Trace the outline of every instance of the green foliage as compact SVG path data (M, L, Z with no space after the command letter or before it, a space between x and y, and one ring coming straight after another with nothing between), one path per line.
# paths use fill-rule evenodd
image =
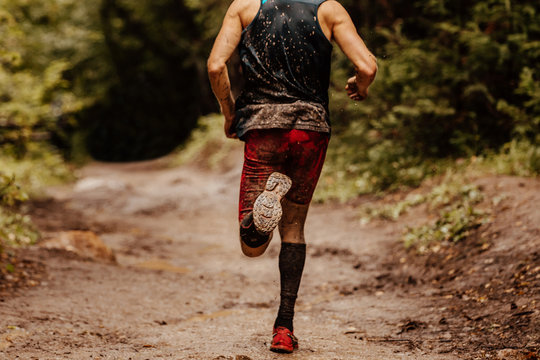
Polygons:
M413 228L409 228L403 239L406 248L412 248L421 253L425 253L441 245L451 243L455 243L467 238L472 230L477 228L485 222L485 214L477 210L468 202L455 204L441 213L439 218L434 224Z
M533 144L527 140L517 140L515 139L510 142L505 144L497 151L486 151L482 156L473 156L467 159L459 158L451 168L455 170L457 174L475 176L480 176L483 174L491 174L516 176L535 177L540 174L540 146Z
M482 192L476 185L470 183L465 175L466 168L456 172L448 170L441 180L440 184L434 187L428 192L424 194L414 193L407 195L405 199L399 202L373 206L368 205L361 208L362 223L367 223L375 218L387 220L396 220L412 208L423 204L427 205L425 211L438 213L438 218L433 222L414 228L408 228L403 236L403 240L406 248L412 248L421 254L445 245L455 243L464 239L469 235L470 231L480 226L487 218L485 212L479 210L475 207L484 199ZM501 199L493 199L494 203Z
M73 175L71 171L57 151L44 144L32 142L27 144L26 154L18 158L0 152L0 253L5 247L24 246L32 244L39 238L39 233L32 224L31 220L28 216L21 214L20 204L29 199L29 195L34 196L40 195L44 186L55 184L71 179Z
M7 247L27 246L35 243L39 237L39 233L33 226L29 217L5 209L0 207L0 254Z
M100 158L112 160L141 159L165 154L185 139L194 126L200 109L200 88L206 85L202 71L203 56L198 48L199 26L193 22L193 12L180 1L158 1L102 0L97 2L83 2L72 0L24 0L4 0L0 14L0 105L0 147L10 146L17 157L24 154L26 143L38 140L45 140L62 149L66 157L80 159L85 152L81 145L89 145L90 152Z
M485 169L491 170L498 174L521 176L537 176L540 172L540 146L531 144L527 141L513 140L503 146L498 153L488 155L484 160L483 167Z
M414 228L408 228L403 237L403 240L406 248L413 248L420 253L424 253L437 247L446 244L459 242L467 237L473 229L477 228L485 222L487 218L485 212L478 210L475 206L483 200L483 195L477 186L464 183L460 181L446 181L436 187L428 194L422 198L416 199L411 205L417 205L423 202L427 202L429 210L439 209L439 218L433 223Z
M468 203L476 204L482 200L482 193L476 186L462 181L464 174L460 172L456 173L449 170L442 179L441 184L434 187L426 194L411 193L403 200L396 203L387 204L380 206L364 206L361 210L362 218L362 222L366 223L374 218L378 218L388 220L396 220L402 215L410 210L410 208L418 206L422 204L427 204L427 209L430 211L440 210L441 208L450 206L455 203L459 203L466 199Z
M93 57L99 52L94 45L99 42L100 37L96 27L89 22L92 6L76 1L54 1L28 0L23 2L11 0L5 0L0 14L0 104L0 146L5 154L20 157L24 156L30 143L47 141L63 147L69 147L69 130L77 126L76 115L95 100L97 91L90 85L90 78L104 79L104 76L95 76L102 72ZM82 69L81 64L86 64L87 68Z
M58 183L72 178L72 172L66 165L62 157L53 150L31 142L24 157L16 158L0 154L0 201L0 252L7 247L31 245L36 242L39 237L39 233L34 227L29 217L20 213L20 203L28 200L30 195L35 196L40 194L44 186Z
M28 245L35 242L39 236L37 232L33 227L29 218L12 211L17 203L28 200L28 196L15 182L15 177L0 173L0 254L6 246Z
M37 241L39 234L32 224L31 219L20 213L20 203L29 200L29 195L36 196L40 194L44 186L58 183L72 178L72 172L66 165L62 157L53 150L31 142L24 157L18 159L11 156L4 156L0 153L0 200L0 252L7 247L30 245Z
M9 206L13 206L16 202L20 201L24 201L28 199L28 195L20 189L20 188L15 182L15 176L9 176L3 173L0 173L0 205Z
M521 104L510 104L504 99L499 100L497 104L497 110L506 114L514 120L515 124L515 131L517 139L526 139L538 143L540 142L540 134L538 130L540 127L540 84L538 70L535 71L528 67L524 67L520 75L520 80L519 87L515 90L516 94L521 96L524 100ZM538 47L538 52L540 52L540 40L534 45Z
M22 2L6 0L0 10L0 213L0 252L4 247L32 244L39 236L27 216L19 214L19 204L28 199L28 194L36 195L43 186L71 177L71 172L50 142L61 137L63 124L75 122L74 114L81 110L89 100L83 96L75 95L73 83L68 80L66 74L73 70L74 62L68 58L69 52L78 46L76 27L64 28L67 17L73 24L84 15L72 12L71 17L64 11L66 7L71 9L78 3L66 1L54 3L32 0Z
M27 154L21 158L15 158L0 153L0 168L3 174L14 178L17 184L23 191L31 196L39 196L45 186L53 185L68 181L73 179L72 169L66 164L62 156L55 149L48 145L44 144L29 144Z
M322 188L318 195L322 200L329 197L344 199L366 192L374 192L419 184L427 176L441 174L452 158L512 151L515 156L517 148L514 141L533 144L540 142L540 76L537 65L540 59L540 3L529 1L517 3L501 0L489 0L457 3L447 0L430 2L420 1L377 4L380 18L376 19L369 15L361 15L359 3L349 3L352 11L365 19L363 34L378 57L379 72L367 100L359 104L350 102L342 91L346 78L354 73L341 52L335 54L331 94L331 116L334 128L333 139L328 155L328 163L321 180ZM537 173L535 150L526 155L534 164L524 166ZM524 155L524 144L519 151ZM500 161L507 164L508 158Z

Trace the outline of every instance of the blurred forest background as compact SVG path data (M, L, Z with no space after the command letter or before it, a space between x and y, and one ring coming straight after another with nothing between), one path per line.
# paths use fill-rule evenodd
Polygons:
M19 213L17 205L38 192L41 186L71 179L73 166L92 158L108 161L130 161L157 158L185 146L188 139L225 146L217 105L211 92L206 73L206 59L230 1L226 0L106 0L92 1L58 0L0 0L0 244L31 243L38 237L27 218ZM318 195L319 199L335 198L344 200L363 193L374 193L419 185L425 178L442 174L451 169L473 166L492 172L536 177L540 169L540 3L536 0L395 0L343 0L367 45L379 59L379 72L368 99L360 104L350 101L343 90L346 79L354 73L349 63L336 46L330 94L333 137Z

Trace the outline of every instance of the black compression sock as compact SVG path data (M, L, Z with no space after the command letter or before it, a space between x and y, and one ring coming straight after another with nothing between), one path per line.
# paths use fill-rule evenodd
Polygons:
M275 322L274 327L283 326L293 331L293 326L294 308L305 262L306 254L306 244L286 243L282 243L279 258L279 263L281 287L281 291L280 295L281 301L277 317Z

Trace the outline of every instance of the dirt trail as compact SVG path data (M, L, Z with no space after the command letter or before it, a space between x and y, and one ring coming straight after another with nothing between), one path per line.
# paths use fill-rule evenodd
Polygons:
M155 161L134 164L93 164L83 169L79 180L74 186L51 189L51 200L36 203L33 216L46 237L53 238L62 230L88 230L97 234L115 252L117 263L89 260L65 252L35 248L27 251L26 258L46 264L46 276L38 286L20 290L16 295L0 299L0 359L282 359L465 359L451 331L441 328L441 313L446 310L437 295L438 285L410 285L411 278L398 271L400 253L396 241L404 224L384 223L367 227L359 223L356 210L349 206L314 205L307 222L308 257L300 291L295 322L301 348L293 355L278 355L268 351L272 323L277 309L279 292L277 259L280 237L275 237L266 255L252 260L241 255L237 238L236 217L240 162L224 175L189 167L168 169Z

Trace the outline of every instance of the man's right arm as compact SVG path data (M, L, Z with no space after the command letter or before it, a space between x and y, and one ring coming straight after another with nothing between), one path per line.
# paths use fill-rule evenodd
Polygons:
M232 95L230 82L226 64L232 55L240 40L242 29L242 25L240 15L240 1L236 0L230 6L226 14L220 31L215 41L207 63L209 77L212 89L220 105L221 110L225 118L225 123L224 125L226 136L232 138L237 137L234 131L235 123L235 102Z
M348 13L341 4L336 1L331 0L323 3L320 9L319 16L328 26L331 31L331 38L335 40L344 53L351 61L355 67L356 75L348 80L346 89L350 98L354 100L362 100L366 98L368 94L368 88L375 78L377 70L377 64L375 56L369 50L357 32L356 28Z

